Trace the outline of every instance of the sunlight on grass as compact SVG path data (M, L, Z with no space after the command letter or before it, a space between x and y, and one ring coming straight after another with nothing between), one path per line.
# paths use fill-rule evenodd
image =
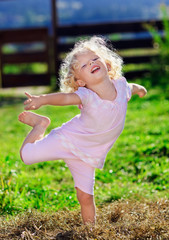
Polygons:
M159 50L154 48L152 49L153 48L148 48L144 49L143 48L139 49L127 49L118 51L121 56L125 57L132 56L130 57L137 56L145 56L149 55L153 56L159 54Z
M48 69L48 68L47 64L43 63L24 63L26 64L21 64L17 65L13 64L8 64L4 65L3 72L5 74L13 74L30 73L35 73L33 74L42 73L46 73Z
M124 72L135 71L136 67L138 72L139 69L140 70L149 70L153 67L152 66L151 64L136 64L138 65L134 64L127 64L123 66L123 70Z

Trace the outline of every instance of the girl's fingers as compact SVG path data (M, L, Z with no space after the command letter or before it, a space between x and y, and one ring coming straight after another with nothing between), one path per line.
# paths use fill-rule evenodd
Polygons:
M28 110L31 108L27 106L23 109Z
M35 105L28 104L24 109L27 110L35 110L35 108L36 110Z
M25 94L28 98L28 99L24 101L24 105L26 105L24 109L27 110L35 110L36 109L33 99L34 97L30 94L27 92L25 92Z
M26 105L30 103L31 102L33 101L30 99L26 99L28 100L24 101L24 105Z
M23 109L27 110L31 110L32 109L32 105L31 104L27 104L27 106Z
M30 93L25 92L25 95L29 98L33 97L31 96L33 95L28 94Z

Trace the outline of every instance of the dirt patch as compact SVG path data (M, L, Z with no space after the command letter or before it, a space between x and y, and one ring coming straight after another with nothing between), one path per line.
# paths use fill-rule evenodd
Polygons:
M35 211L30 212L26 212L6 220L2 216L0 219L0 239L11 240L19 239L30 240L34 240L38 239L43 240L67 240L71 239L80 240L80 239L87 240L115 240L113 239L122 240L120 239L129 240L143 240L147 239L156 240L169 240L169 199L160 199L159 201L141 200L143 201L125 200L115 201L108 205L97 209L97 222L95 226L90 225L84 226L81 221L80 212L78 211L59 211L55 213L43 213Z

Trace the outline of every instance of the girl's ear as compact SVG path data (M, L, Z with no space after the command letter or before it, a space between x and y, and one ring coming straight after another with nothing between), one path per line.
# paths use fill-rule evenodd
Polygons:
M77 83L79 87L84 87L86 85L84 81L79 79L78 78Z
M110 70L111 72L111 65L108 63L106 63L106 65L109 73Z

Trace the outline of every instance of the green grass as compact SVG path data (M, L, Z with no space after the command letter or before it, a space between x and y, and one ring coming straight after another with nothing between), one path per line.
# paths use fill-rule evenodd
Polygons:
M152 199L156 199L165 197L169 198L169 145L168 141L169 133L169 123L168 119L169 105L163 90L160 87L155 89L148 89L148 95L141 100L135 95L129 103L124 131L108 154L105 165L104 170L96 170L95 199L97 205L101 205L111 202L112 200L133 198L138 200L142 198ZM69 208L70 210L77 209L79 205L76 198L72 176L62 160L42 163L29 166L24 165L20 159L19 154L19 149L24 139L30 128L18 122L17 117L23 109L22 103L24 96L20 94L14 94L15 90L11 90L12 94L0 92L0 196L0 215L14 215L26 210L37 209L41 211L54 211ZM58 107L50 106L46 106L35 112L51 117L51 124L47 131L47 133L52 129L59 126L80 112L76 106Z
M26 63L24 64L18 64L20 65L14 64L6 64L3 69L3 73L6 74L15 74L30 73L28 74L32 73L36 74L41 73L46 73L48 69L48 68L47 64L43 63Z

